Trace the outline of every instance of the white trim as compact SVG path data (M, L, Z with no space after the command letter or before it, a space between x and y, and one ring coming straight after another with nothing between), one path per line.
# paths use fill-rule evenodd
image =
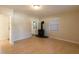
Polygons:
M13 46L14 42L12 40L12 36L11 38L12 34L12 21L14 12L15 11L11 9L11 14L8 16L10 17L9 24L9 40L10 44L12 44Z
M17 39L13 40L14 42L20 40L26 39L31 37L33 36L29 33L28 32L26 36L22 36Z
M65 41L77 44L79 44L79 42L78 41L74 41L65 39L58 37L49 37L52 38Z

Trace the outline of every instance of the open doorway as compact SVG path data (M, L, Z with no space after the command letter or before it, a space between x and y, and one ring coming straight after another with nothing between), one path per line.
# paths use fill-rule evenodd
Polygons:
M37 20L32 20L32 35L37 35L38 33L38 25L39 21Z

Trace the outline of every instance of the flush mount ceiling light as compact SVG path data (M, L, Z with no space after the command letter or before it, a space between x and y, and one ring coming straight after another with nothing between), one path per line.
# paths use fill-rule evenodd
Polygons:
M32 7L36 10L40 9L42 7L39 5L33 5Z

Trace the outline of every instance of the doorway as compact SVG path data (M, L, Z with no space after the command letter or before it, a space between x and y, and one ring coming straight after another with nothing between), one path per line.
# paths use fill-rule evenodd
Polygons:
M38 33L38 29L39 21L37 20L32 20L32 35L37 35Z

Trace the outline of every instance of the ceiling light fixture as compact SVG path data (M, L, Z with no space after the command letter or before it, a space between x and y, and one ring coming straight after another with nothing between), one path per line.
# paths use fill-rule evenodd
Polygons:
M37 10L40 9L40 5L33 5L32 7Z

